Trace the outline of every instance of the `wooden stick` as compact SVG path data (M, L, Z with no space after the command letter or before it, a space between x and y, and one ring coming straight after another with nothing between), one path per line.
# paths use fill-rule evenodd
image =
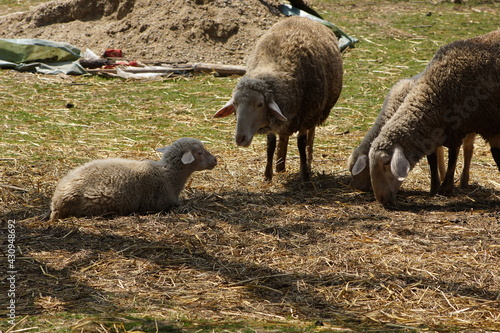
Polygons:
M0 184L0 187L11 189L24 192L28 192L28 190L23 188L11 185L4 184Z
M166 73L187 71L191 71L197 73L216 73L222 76L235 75L244 75L246 72L246 66L223 65L219 64L203 63L198 63L196 64L187 64L179 66L166 66L149 68L147 67L139 67L133 68L129 67L125 69L123 69L125 72L137 74L140 73ZM112 74L116 74L116 69L88 69L87 71L92 74L108 73Z

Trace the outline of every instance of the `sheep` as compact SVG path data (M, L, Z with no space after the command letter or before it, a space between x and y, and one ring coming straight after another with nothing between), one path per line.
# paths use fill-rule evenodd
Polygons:
M380 112L373 125L363 139L358 147L353 151L348 160L348 168L351 173L354 187L362 191L367 191L371 190L371 182L369 169L368 156L371 143L378 135L382 127L393 115L401 104L408 93L413 87L416 81L421 75L421 73L411 78L400 79L390 90L385 99Z
M363 191L371 191L371 182L369 166L368 155L371 143L378 135L382 127L394 114L402 103L409 92L415 85L417 80L423 75L421 73L411 78L402 79L393 86L385 98L381 111L370 130L363 139L360 144L352 153L348 161L348 168L351 173L353 185L356 189ZM436 151L427 156L428 162L430 166L431 180L431 187L430 194L433 195L437 193L448 194L453 190L454 182L453 178L457 160L458 151L451 149L449 155L448 170L445 170L444 163L444 156L442 147L438 147ZM460 186L466 188L469 178L469 173L475 134L471 132L464 140L464 163ZM440 187L440 179L444 179L443 183Z
M52 199L50 220L53 221L71 216L98 216L106 214L126 215L137 212L158 212L170 209L180 205L179 195L192 172L215 168L217 162L216 158L206 150L200 140L191 138L181 138L169 146L156 150L164 154L159 161L147 160L140 161L116 158L97 160L87 163L73 170L60 180L54 192Z
M395 195L405 178L421 157L432 152L439 146L455 147L468 133L478 133L490 144L492 155L500 169L500 29L475 38L453 42L440 48L426 68L422 76L393 116L382 128L378 136L372 143L369 153L370 177L376 200L384 205L394 201Z
M342 88L342 62L337 39L332 31L319 23L302 17L290 17L278 22L260 38L248 58L246 75L240 79L233 91L232 98L219 110L215 113L214 117L225 117L235 112L237 120L235 140L237 145L247 147L251 144L253 137L256 133L267 134L267 161L264 174L266 180L271 181L273 174L273 157L276 147L276 133L279 138L276 169L277 173L284 170L289 136L298 131L297 141L300 159L300 175L303 181L309 181L315 131L315 127L324 122L338 99Z

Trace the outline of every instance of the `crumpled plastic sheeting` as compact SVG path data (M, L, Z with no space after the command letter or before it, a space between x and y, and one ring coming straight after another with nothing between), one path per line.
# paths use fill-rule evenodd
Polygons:
M0 39L0 68L7 69L15 69L21 71L25 71L36 72L46 74L60 74L79 75L87 73L83 67L77 62L80 57L80 49L67 43L50 41L39 39Z

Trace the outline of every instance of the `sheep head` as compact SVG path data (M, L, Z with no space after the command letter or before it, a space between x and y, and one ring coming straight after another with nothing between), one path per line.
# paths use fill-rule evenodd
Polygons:
M185 151L181 159L182 163L186 165L193 165L196 171L207 170L211 170L217 165L217 161L215 157L210 152L206 150L202 144L192 146L190 150Z
M372 147L369 154L371 183L377 201L384 205L395 201L395 196L403 181L408 175L411 168L408 160L404 154L403 148L398 143L391 148L383 150L377 150Z
M176 156L180 157L180 162L191 171L212 170L217 164L217 159L210 152L206 150L203 144L200 140L192 138L181 138L169 146L157 149L157 151L163 153L163 159L168 160Z
M237 145L247 147L251 144L253 138L256 133L269 127L269 114L282 121L287 121L287 119L283 114L269 91L266 84L263 80L246 78L241 80L236 87L232 98L213 116L216 118L228 116L234 112L237 119L237 123L235 139Z
M355 151L350 157L348 162L348 166L350 173L351 171L353 187L361 191L371 191L371 182L370 175L369 162L368 155L364 154L357 155Z

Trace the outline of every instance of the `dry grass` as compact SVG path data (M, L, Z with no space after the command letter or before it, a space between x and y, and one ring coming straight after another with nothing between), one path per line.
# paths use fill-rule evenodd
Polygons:
M472 174L475 184L451 197L427 197L428 179L425 163L418 166L405 186L395 207L386 210L374 202L371 194L358 192L351 188L344 164L350 151L318 142L314 167L316 173L311 184L301 184L297 178L298 162L292 155L287 173L279 174L272 185L262 181L264 139L260 138L250 149L241 149L226 145L224 140L211 140L206 146L221 157L217 169L196 174L184 194L186 201L182 207L171 213L108 219L68 219L49 224L40 217L47 209L51 192L58 178L71 167L60 157L53 161L57 150L46 148L36 153L45 158L29 163L29 156L2 160L2 182L26 189L2 188L1 202L6 211L2 218L2 227L10 219L17 219L18 252L17 264L19 270L18 303L21 314L44 318L61 312L83 314L86 318L76 321L55 317L55 324L93 331L99 324L113 332L112 325L128 326L123 314L154 318L162 323L170 323L175 317L190 322L209 319L212 323L242 321L254 328L260 322L303 327L322 320L325 328L376 331L402 331L421 328L432 331L476 330L499 330L500 288L500 220L498 192L488 176L495 171L483 144L478 145ZM352 147L359 137L351 135L336 135L336 146ZM335 125L328 125L318 130L318 139L336 132ZM83 153L90 158L105 151L104 145L97 154L87 147ZM143 158L145 153L137 153L133 145L128 157ZM71 155L78 145L67 143ZM25 152L29 144L20 144Z
M263 182L264 138L258 137L250 148L240 149L231 144L234 119L212 120L209 116L225 99L235 80L201 77L141 83L85 78L48 77L0 71L0 101L8 111L0 113L4 122L0 148L0 231L5 234L8 220L16 220L18 325L10 330L42 331L113 332L137 331L154 332L206 331L271 332L279 331L448 332L500 332L500 186L495 165L485 144L478 139L471 172L472 184L466 189L457 189L452 197L428 197L429 179L426 163L420 163L403 186L396 205L386 210L374 202L372 194L359 192L350 187L345 161L364 133L380 104L383 88L414 67L381 66L373 70L375 48L361 47L345 55L347 69L357 68L356 73L366 73L366 80L354 81L347 76L345 94L333 112L334 118L318 130L313 180L305 185L298 180L298 160L292 143L287 173L279 174L271 184ZM172 141L181 134L204 138L207 148L220 157L217 169L195 174L182 196L186 199L180 209L167 213L112 218L71 218L48 224L44 219L56 181L71 168L89 159L106 157L155 158L154 148ZM67 101L75 102L75 109L64 108ZM368 33L358 37L376 42ZM2 330L10 327L0 322Z

